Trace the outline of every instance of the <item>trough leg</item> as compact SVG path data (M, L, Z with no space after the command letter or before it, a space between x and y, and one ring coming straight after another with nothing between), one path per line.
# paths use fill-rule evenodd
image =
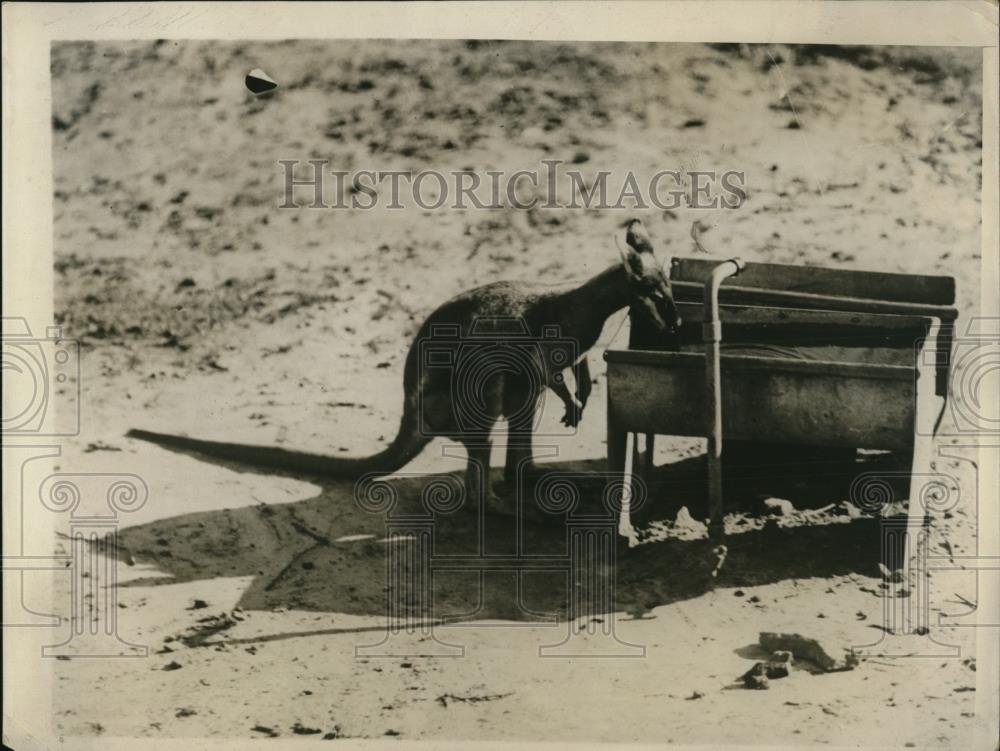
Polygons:
M627 433L616 416L614 410L609 400L607 416L608 470L615 475L625 471L627 443Z
M628 454L629 458L629 466L631 470L630 474L644 479L644 465L640 458L639 433L627 433L631 438Z
M629 434L615 415L615 411L609 398L607 413L607 428L608 456L607 463L609 478L608 483L622 482L631 497L632 480L628 465L632 464L629 460Z
M908 517L903 564L907 579L907 586L913 594L907 603L909 616L905 633L928 634L930 624L928 588L926 579L927 535L925 524L933 509L935 493L942 490L946 496L949 490L940 487L940 479L934 470L934 432L939 414L943 411L944 398L936 393L936 372L922 361L922 352L918 357L918 376L916 386L916 420L909 489ZM935 319L929 330L927 338L931 351L935 351L937 337L940 330L940 322Z

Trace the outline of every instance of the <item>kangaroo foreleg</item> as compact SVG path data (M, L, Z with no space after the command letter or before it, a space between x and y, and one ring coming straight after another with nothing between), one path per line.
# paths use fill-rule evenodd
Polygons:
M563 377L559 374L549 386L563 402L566 411L562 419L562 424L572 427L576 426L579 422L582 412L583 405L571 393Z

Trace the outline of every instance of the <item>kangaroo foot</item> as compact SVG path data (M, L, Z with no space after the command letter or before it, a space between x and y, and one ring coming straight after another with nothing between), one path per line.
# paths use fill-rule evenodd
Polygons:
M517 512L517 499L513 493L502 495L498 495L491 492L486 496L485 509L487 513L505 516L514 516Z
M513 495L516 491L518 486L518 474L520 475L523 491L528 492L545 471L541 466L533 462L526 462L518 465L517 474L505 471L504 478L493 485L495 492L504 497Z
M513 517L519 517L525 522L532 525L558 525L564 523L565 515L545 513L539 506L533 495L529 492L520 497L513 494L500 498L492 495L493 500L487 502L487 513L498 516Z
M487 513L502 513L513 514L515 494L511 485L509 491L504 487L506 483L502 482L492 483L487 478L483 488L474 483L466 485L466 502L469 508L476 509L482 500L482 509Z
M515 481L505 478L494 483L493 489L495 497L506 498L514 495L516 488Z

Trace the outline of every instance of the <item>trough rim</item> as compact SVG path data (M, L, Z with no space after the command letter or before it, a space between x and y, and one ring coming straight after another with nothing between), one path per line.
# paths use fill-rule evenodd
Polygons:
M822 377L835 376L859 379L899 380L913 382L920 376L919 368L903 365L860 363L850 363L826 360L804 360L723 353L720 358L723 371L752 371L785 372L814 375ZM698 352L673 352L638 350L609 349L604 351L604 359L610 364L630 364L661 367L704 368L705 354Z

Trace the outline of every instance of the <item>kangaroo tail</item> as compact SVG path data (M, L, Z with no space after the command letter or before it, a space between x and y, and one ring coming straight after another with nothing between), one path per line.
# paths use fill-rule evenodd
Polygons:
M353 458L328 456L270 447L233 443L210 441L134 429L126 433L127 437L143 440L170 449L262 469L272 469L297 474L346 479L356 479L367 474L388 474L401 468L420 452L431 438L421 434L412 410L406 409L396 438L384 450L367 457Z

